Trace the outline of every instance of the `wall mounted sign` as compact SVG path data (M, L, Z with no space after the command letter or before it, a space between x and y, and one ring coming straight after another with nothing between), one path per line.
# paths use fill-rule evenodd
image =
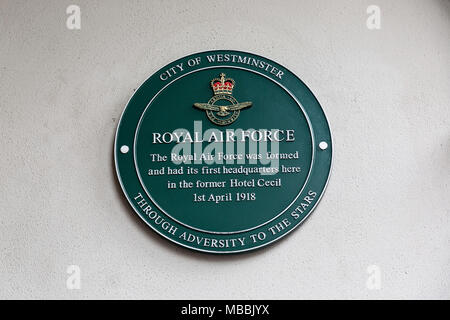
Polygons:
M219 253L237 253L263 247L286 235L305 220L320 200L328 181L332 159L332 144L329 126L320 104L304 83L286 68L271 60L245 52L220 50L194 54L180 59L162 68L141 85L130 100L122 115L117 129L114 152L117 175L125 196L137 214L156 232L179 245L204 252Z

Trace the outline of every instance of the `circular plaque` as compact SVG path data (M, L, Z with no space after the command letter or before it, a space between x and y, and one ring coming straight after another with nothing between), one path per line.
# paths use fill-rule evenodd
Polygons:
M236 253L263 247L283 237L305 220L320 200L328 181L332 159L332 144L329 126L320 104L305 84L286 68L271 60L247 52L219 50L199 53L182 58L162 68L142 84L129 101L121 117L116 134L114 152L117 176L126 198L137 214L154 230L166 238L187 248L210 253Z

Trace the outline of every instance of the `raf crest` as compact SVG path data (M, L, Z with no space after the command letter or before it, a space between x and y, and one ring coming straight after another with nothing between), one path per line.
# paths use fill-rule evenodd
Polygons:
M223 126L231 124L238 118L241 109L252 106L252 102L246 102L240 103L231 95L235 86L235 80L226 77L225 73L221 73L219 78L214 78L210 83L214 93L214 96L206 103L194 103L194 107L205 111L209 120L215 124Z

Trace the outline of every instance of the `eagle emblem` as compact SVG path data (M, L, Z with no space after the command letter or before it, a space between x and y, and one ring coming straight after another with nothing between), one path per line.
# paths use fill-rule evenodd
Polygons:
M240 110L252 106L252 102L244 102L240 103L231 95L235 85L235 80L226 77L225 73L221 73L219 78L214 78L210 83L214 93L213 97L206 103L194 103L194 107L205 111L209 120L215 124L223 126L233 123L239 116Z

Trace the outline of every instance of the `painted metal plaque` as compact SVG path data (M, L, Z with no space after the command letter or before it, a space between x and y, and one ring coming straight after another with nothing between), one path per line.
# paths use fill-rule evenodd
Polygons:
M200 251L214 253L237 253L263 247L283 237L304 221L319 202L328 181L332 159L332 144L329 126L320 104L305 84L291 72L278 63L260 56L244 52L219 50L199 53L182 58L162 68L142 84L129 101L122 115L117 129L114 152L117 175L125 196L136 213L155 231L164 237L182 246Z

